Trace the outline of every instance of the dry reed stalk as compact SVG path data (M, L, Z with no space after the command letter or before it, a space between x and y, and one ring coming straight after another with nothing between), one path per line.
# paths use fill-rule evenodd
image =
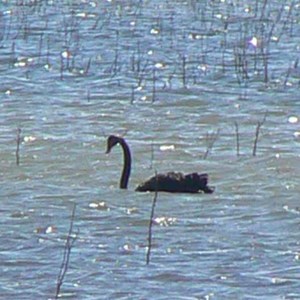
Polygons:
M184 88L188 87L186 85L186 57L184 54L182 57L182 83Z
M220 129L218 129L217 132L209 133L206 134L206 141L207 147L206 151L203 156L203 159L206 159L209 153L213 147L213 146L217 139L219 135L220 131Z
M154 103L156 99L156 70L154 66L153 70L152 85L152 103Z
M152 140L151 147L151 153L150 164L149 168L152 169L153 168L154 154L154 145Z
M256 128L255 137L254 142L252 155L255 156L256 156L258 140L259 136L260 129L261 127L265 122L267 115L267 111L264 115L263 120L258 122Z
M17 143L16 148L16 165L19 166L20 162L20 156L19 151L20 153L21 136L21 129L19 128L17 128L17 132L16 143Z
M238 124L235 120L235 124L236 140L236 146L237 156L241 155L240 154L240 150L239 135L239 129Z
M156 181L156 188L152 204L152 206L150 218L148 230L148 244L146 258L146 263L148 266L150 262L150 258L152 246L152 229L153 225L155 208L157 200L158 193L157 188L157 171L155 171Z
M60 267L60 271L57 279L56 292L55 299L57 299L60 297L60 293L61 287L64 281L65 276L67 272L69 266L71 250L76 239L77 239L78 231L74 236L73 233L73 225L75 217L76 204L75 202L73 208L72 212L70 225L68 234L64 248L64 250L63 259Z
M135 88L132 84L131 89L131 99L130 103L133 104L135 99Z

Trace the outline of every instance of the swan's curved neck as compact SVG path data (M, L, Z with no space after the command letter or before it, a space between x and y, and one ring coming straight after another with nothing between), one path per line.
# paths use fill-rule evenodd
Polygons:
M120 188L123 189L127 189L129 179L131 168L131 157L130 150L126 142L123 139L119 142L122 147L124 160L123 170L120 182Z

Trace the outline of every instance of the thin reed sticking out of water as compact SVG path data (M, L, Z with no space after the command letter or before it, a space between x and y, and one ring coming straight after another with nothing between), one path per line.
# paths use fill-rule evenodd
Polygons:
M21 129L19 128L17 128L17 134L16 141L17 145L16 148L16 165L19 166L20 162L20 153L19 155L20 150L21 136Z
M256 156L257 146L259 135L260 129L261 127L265 122L267 115L267 111L264 115L263 120L258 122L256 129L254 142L252 155L255 156Z
M68 269L69 265L71 250L76 239L77 239L78 231L74 236L73 231L73 225L75 217L76 204L75 202L73 208L72 212L70 225L68 234L64 248L64 251L63 258L58 277L57 282L55 299L58 299L60 296L60 290L62 285L64 281L64 278Z
M182 57L182 80L183 88L186 88L187 87L186 82L186 64L187 64L186 60L186 56L184 54Z
M240 154L240 150L239 135L239 129L238 124L235 120L235 124L236 138L236 146L237 156L241 155Z
M146 262L147 266L150 262L150 258L152 245L152 230L154 215L155 208L157 200L158 191L157 190L157 171L155 171L156 183L156 187L154 197L153 199L151 212L149 224L148 233L148 243L146 259Z
M134 103L135 95L135 88L132 84L131 89L131 99L130 103L133 104Z
M149 169L152 169L153 168L154 154L154 146L153 141L152 139L151 146L151 153L150 164Z
M206 141L207 147L206 151L203 156L203 159L206 159L209 153L213 147L214 144L219 136L220 130L219 128L216 132L208 133L206 135Z
M156 78L157 80L156 75L156 70L154 66L153 70L152 79L152 102L153 104L156 100Z

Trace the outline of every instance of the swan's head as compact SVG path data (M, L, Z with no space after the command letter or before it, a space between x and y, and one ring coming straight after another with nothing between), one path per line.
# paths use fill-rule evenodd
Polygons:
M107 140L107 147L106 154L110 153L111 150L116 144L121 143L122 138L112 135L110 135Z

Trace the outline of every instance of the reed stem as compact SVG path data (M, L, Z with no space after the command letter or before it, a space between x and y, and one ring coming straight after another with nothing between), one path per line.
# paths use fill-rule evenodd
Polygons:
M17 128L17 134L16 141L17 145L16 146L16 165L19 166L20 162L20 155L19 151L20 152L21 136L21 129L19 128Z
M146 263L148 266L150 262L150 258L152 246L152 230L154 218L154 213L157 200L158 193L157 188L157 171L155 171L156 181L156 187L154 197L153 199L151 212L149 224L148 233L148 243L146 259Z
M267 112L266 112L263 118L263 120L258 122L256 128L255 137L254 142L252 155L255 156L256 156L258 140L261 126L264 124L267 116Z
M77 239L78 231L74 236L73 233L73 225L75 217L76 204L75 202L73 208L72 212L70 225L69 230L64 249L63 259L61 265L60 270L57 281L56 292L55 299L57 299L60 297L60 293L61 287L64 281L65 276L67 272L69 266L71 250L76 239Z

